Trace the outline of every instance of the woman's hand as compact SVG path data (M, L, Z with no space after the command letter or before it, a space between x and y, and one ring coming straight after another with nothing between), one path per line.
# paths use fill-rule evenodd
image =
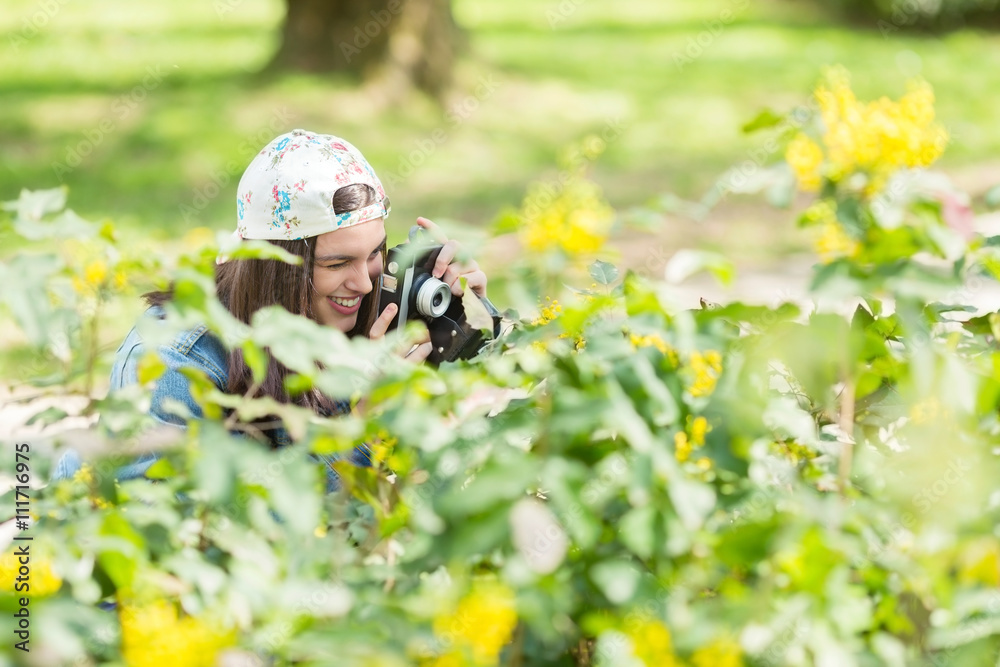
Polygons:
M449 240L442 230L434 222L422 217L417 217L417 224L428 232L435 241L443 245L432 271L432 276L439 279L450 286L453 295L460 297L463 293L460 278L465 278L467 286L479 297L486 297L487 276L479 267L476 261L471 259L464 262L454 261L461 248L461 244L454 240Z
M424 326L422 333L399 349L399 354L409 361L418 362L425 360L433 350L429 330ZM398 305L390 303L374 322L369 334L370 339L379 339L384 337L392 320L398 312Z

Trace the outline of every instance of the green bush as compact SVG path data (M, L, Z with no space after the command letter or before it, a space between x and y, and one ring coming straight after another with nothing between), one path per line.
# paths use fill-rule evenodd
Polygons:
M262 310L248 328L233 321L216 299L211 278L217 247L207 247L166 270L119 249L110 226L99 229L65 211L59 193L26 193L12 205L12 231L39 243L3 265L23 277L18 290L5 289L6 306L37 350L62 354L61 388L82 393L99 425L33 442L32 472L41 482L64 446L84 452L89 464L73 478L33 490L33 653L51 664L240 664L451 665L968 665L992 662L1000 645L1000 547L996 493L1000 428L1000 314L975 314L967 292L1000 272L1000 243L973 233L960 195L922 167L937 157L933 116L924 89L899 102L860 103L836 74L813 116L758 121L789 142L788 163L724 176L716 196L766 186L777 201L799 186L818 194L801 222L817 231L822 254L808 303L678 308L675 281L704 268L726 278L731 269L721 257L689 250L671 259L662 282L593 261L583 290L552 292L585 257L581 248L534 229L523 232L539 246L511 271L509 294L558 296L531 319L508 312L513 329L475 360L432 368L398 360L389 341L354 340L278 309ZM206 416L183 431L152 427L145 390L163 366L151 357L139 371L144 387L91 397L95 331L102 307L125 292L135 271L170 275L177 287L168 322L206 324L229 344L271 351L307 385L334 393L350 386L365 404L349 416L326 419L304 409L220 393L205 377L190 377ZM590 141L568 158L572 187L536 188L510 221L607 234L606 208L581 167L598 152ZM345 488L325 495L322 472L308 454L350 450L359 441L373 445L375 467L338 466ZM296 443L277 451L235 434L240 424L265 414L280 415ZM146 480L117 482L112 473L123 461L151 447L165 452ZM932 144L897 145L889 118L909 119ZM10 553L0 564L5 587L17 569ZM16 596L0 594L3 614L17 609ZM268 251L263 244L243 248L244 257ZM6 643L6 660L26 661Z

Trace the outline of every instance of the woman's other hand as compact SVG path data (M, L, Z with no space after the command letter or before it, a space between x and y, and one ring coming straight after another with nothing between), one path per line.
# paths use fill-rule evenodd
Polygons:
M429 330L424 326L422 332L415 338L408 340L396 351L408 361L419 362L425 360L433 350ZM391 302L374 322L369 334L369 338L374 340L383 338L398 310L398 306Z
M454 296L459 296L463 294L460 278L465 278L467 286L478 296L482 298L486 296L487 276L479 267L476 261L471 259L461 262L456 260L462 245L454 240L449 240L440 227L433 222L423 217L417 217L417 224L428 232L435 241L443 245L432 271L432 276L449 285Z

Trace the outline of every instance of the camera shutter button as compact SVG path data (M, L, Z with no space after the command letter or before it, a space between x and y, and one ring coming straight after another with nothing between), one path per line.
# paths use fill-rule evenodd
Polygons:
M393 274L397 273L399 267L398 266L397 262L393 261L392 261L387 264L387 269L389 273Z

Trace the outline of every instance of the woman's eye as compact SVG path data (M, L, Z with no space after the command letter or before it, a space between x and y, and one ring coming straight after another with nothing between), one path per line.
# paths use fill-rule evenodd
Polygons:
M338 263L329 265L322 267L331 270L335 270L343 268L347 266L347 262L342 262Z

